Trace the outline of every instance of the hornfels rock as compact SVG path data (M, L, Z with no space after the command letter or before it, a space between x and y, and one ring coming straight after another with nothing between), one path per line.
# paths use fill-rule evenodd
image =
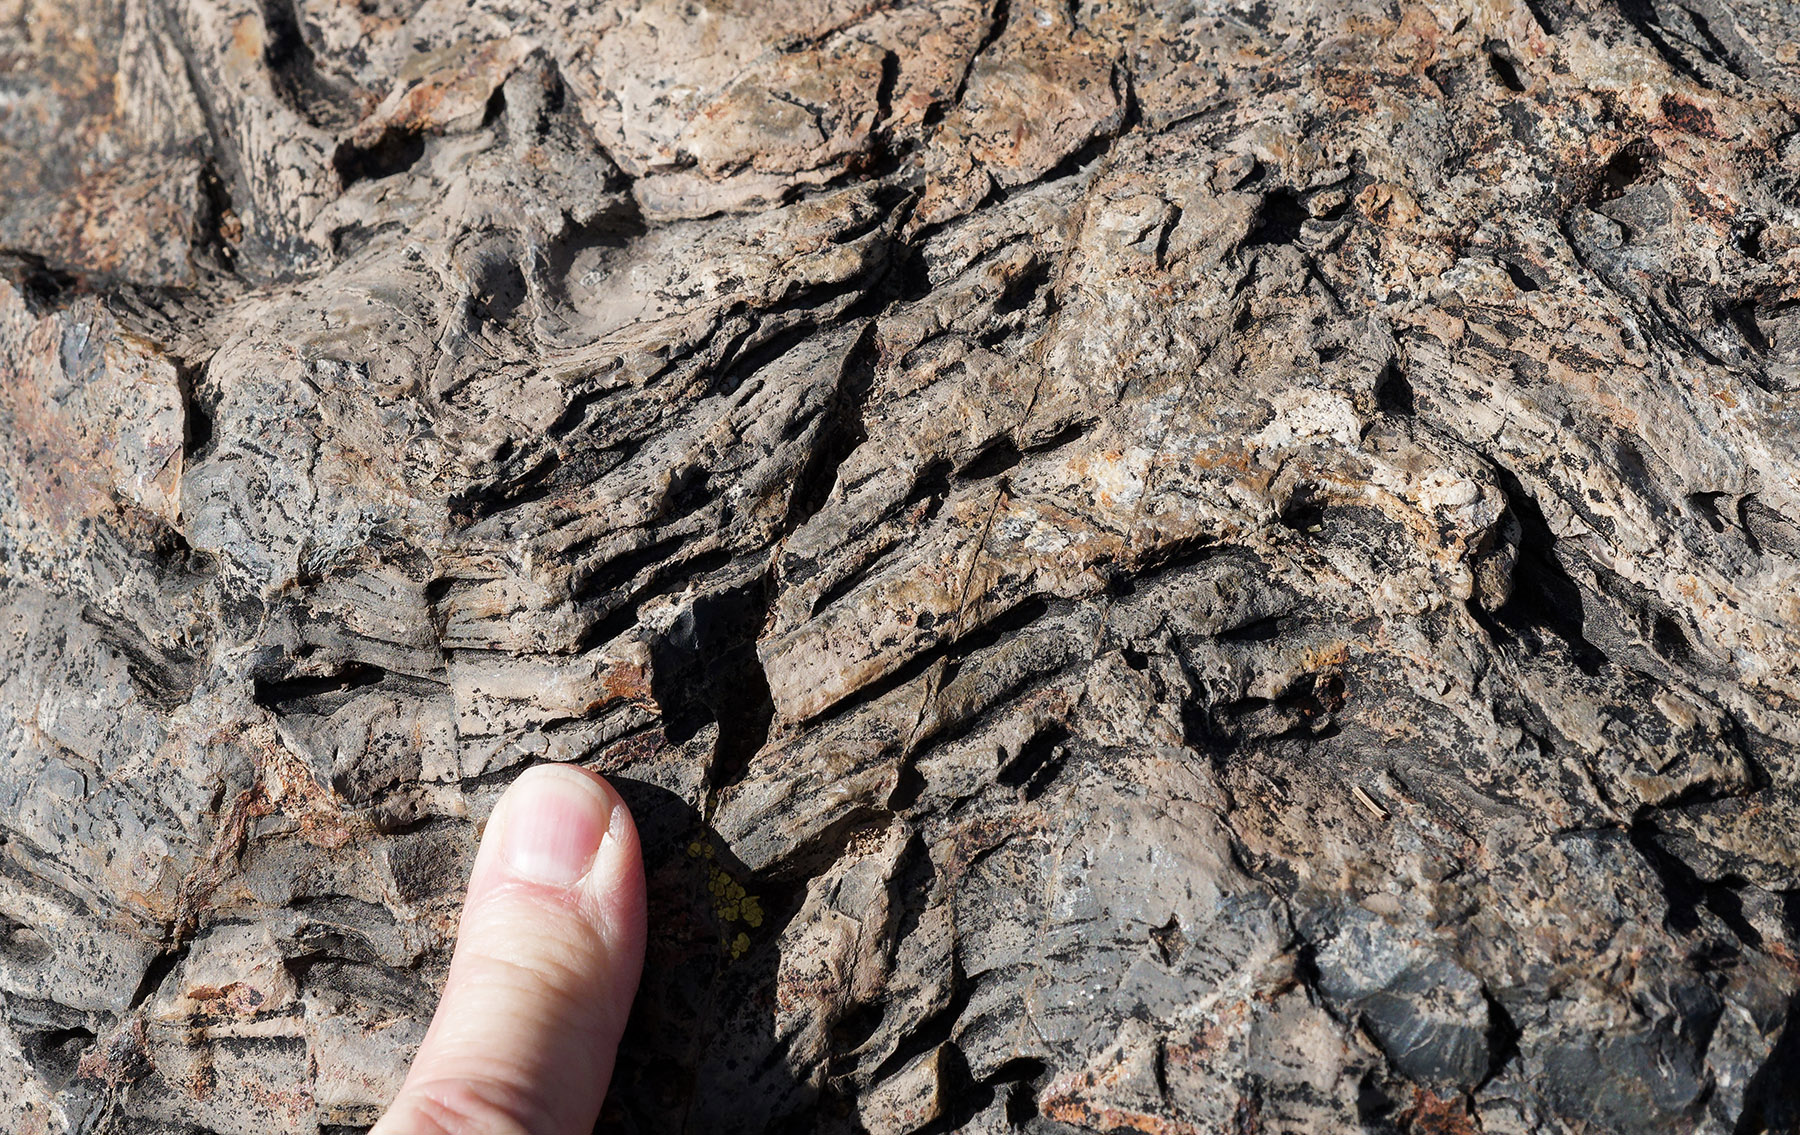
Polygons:
M507 780L532 760L583 761L630 796L651 853L652 956L607 1113L620 1131L1796 1132L1800 1117L1800 16L1771 0L1362 0L473 3L431 0L0 0L0 427L0 1110L20 1132L346 1132L374 1121L430 1016L478 829Z

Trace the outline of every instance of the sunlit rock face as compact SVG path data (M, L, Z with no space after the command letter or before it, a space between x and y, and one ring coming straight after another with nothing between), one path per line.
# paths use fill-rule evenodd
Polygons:
M1800 15L1776 0L1096 1L0 0L0 1102L24 1134L341 1135L373 1123L424 1034L480 825L510 778L535 761L577 761L612 777L648 842L650 963L604 1120L626 1132L1780 1132L1800 1122L1800 54Z

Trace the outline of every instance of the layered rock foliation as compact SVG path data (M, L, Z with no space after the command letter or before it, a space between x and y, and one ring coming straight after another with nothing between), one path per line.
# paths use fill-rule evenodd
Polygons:
M651 959L606 1116L622 1132L1796 1132L1800 1111L1800 15L1778 0L1058 0L623 0L0 0L0 910L0 1113L22 1134L344 1135L378 1116L429 1020L478 828L506 783L531 761L581 761L627 792L650 849Z

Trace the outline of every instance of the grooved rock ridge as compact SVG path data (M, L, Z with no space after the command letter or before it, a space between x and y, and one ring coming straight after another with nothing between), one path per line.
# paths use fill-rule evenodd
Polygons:
M1778 0L605 0L0 0L0 1110L22 1134L343 1135L374 1122L424 1032L480 824L510 777L535 760L580 761L615 779L636 811L650 853L651 959L604 1121L620 1132L1664 1133L1800 1132L1800 12Z

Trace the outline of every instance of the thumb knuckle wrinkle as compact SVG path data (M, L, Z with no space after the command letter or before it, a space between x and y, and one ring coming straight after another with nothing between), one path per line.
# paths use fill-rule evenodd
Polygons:
M413 1123L404 1130L404 1135L562 1135L553 1128L551 1117L534 1093L511 1083L489 1079L455 1079L428 1083L408 1093L413 1096Z

